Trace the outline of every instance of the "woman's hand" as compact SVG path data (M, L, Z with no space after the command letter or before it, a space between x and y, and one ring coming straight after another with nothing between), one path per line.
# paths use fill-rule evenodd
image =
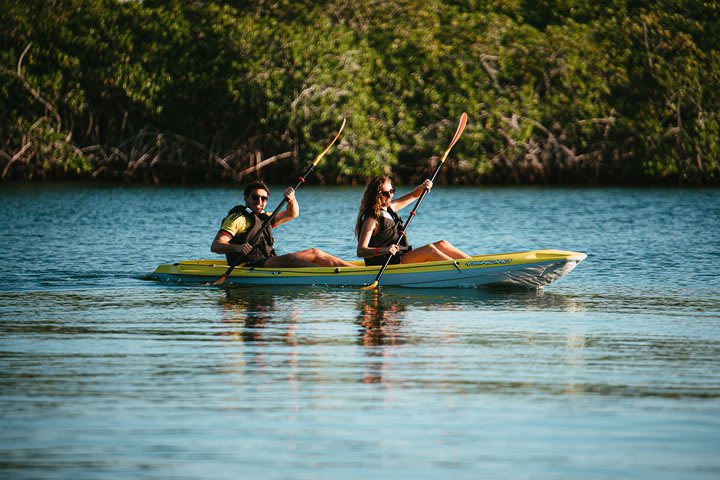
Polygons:
M433 186L433 182L429 179L425 179L424 182L416 187L411 194L412 196L416 198L420 196L424 191L428 191L429 192Z
M399 252L400 249L399 249L398 245L395 245L395 244L389 247L388 248L388 252L391 256L394 255Z

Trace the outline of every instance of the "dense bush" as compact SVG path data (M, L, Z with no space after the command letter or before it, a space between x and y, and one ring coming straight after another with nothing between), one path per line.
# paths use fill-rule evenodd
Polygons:
M467 111L471 122L441 174L440 183L647 183L718 184L720 177L720 0L609 0L600 5L579 0L420 0L333 2L247 1L4 0L0 15L0 174L3 179L90 178L156 182L240 181L255 176L286 183L289 171L301 171L335 133L344 116L349 122L339 144L318 167L315 179L327 183L356 183L390 170L402 181L417 181L428 174L451 138L461 111Z

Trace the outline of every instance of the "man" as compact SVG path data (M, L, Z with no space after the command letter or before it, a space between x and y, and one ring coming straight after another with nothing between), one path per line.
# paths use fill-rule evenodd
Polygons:
M287 200L287 209L278 213L266 228L262 230L262 225L270 216L264 209L268 200L269 190L263 181L256 181L247 185L244 190L244 205L238 205L232 208L223 220L211 246L211 252L225 254L229 264L238 260L250 267L310 267L321 266L340 267L353 265L316 248L277 256L273 248L274 242L272 229L299 216L299 208L293 188L288 188L282 193ZM259 233L258 241L253 246L248 243Z

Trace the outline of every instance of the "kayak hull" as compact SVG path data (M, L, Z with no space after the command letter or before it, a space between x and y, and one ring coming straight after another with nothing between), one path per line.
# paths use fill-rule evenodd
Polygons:
M398 286L414 288L456 288L486 286L511 286L531 288L539 288L549 285L569 273L575 266L586 258L586 254L560 250L534 250L530 251L476 256L455 262L449 261L392 265L388 267L379 282L380 286ZM380 270L379 266L367 267L360 261L353 267L256 268L236 267L225 282L227 284L256 286L306 285L365 286L371 284ZM210 284L224 274L228 267L226 261L219 260L190 260L172 264L162 264L148 277L160 281L183 284Z

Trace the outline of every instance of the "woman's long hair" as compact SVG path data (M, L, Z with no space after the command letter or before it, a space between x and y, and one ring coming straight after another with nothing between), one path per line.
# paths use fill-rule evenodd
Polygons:
M380 206L382 186L387 181L391 181L390 177L385 175L374 178L367 185L359 209L355 227L355 237L359 238L364 220L368 217L379 218L381 210L381 206Z

